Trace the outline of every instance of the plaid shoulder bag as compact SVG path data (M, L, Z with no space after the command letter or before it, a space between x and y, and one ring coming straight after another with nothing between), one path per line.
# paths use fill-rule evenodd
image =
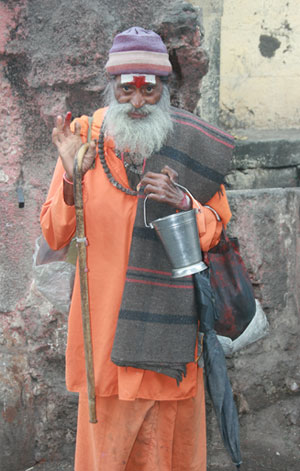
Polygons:
M238 238L229 238L226 233L224 226L223 228L220 241L214 248L204 253L204 260L209 268L211 285L214 291L216 308L219 316L215 324L215 329L218 335L228 337L234 340L245 330L252 320L256 311L256 303L253 288L246 268L239 251ZM214 212L213 208L208 207Z

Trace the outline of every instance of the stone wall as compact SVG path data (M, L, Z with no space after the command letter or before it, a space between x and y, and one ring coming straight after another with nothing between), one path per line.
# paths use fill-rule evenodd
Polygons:
M0 214L0 284L0 471L23 471L31 467L40 471L72 470L76 424L77 396L66 392L64 380L64 354L66 338L67 313L58 311L36 288L32 281L32 258L36 238L40 234L39 215L56 161L56 153L50 138L54 117L71 109L74 117L82 113L89 114L103 102L101 94L106 83L103 68L113 36L134 23L154 29L162 35L169 49L175 72L171 85L173 103L192 110L196 107L201 91L203 96L198 111L210 121L218 122L220 118L219 99L221 88L219 65L223 2L203 0L203 12L207 33L205 46L210 56L210 71L206 78L208 59L204 47L201 16L192 4L200 4L198 0L191 2L157 0L147 3L136 0L102 0L70 1L7 0L0 2L0 116L1 123L0 184L1 199ZM295 254L299 254L299 190L293 188L300 154L296 136L293 142L286 134L279 148L270 143L262 149L250 132L238 131L238 150L228 184L239 190L228 192L234 215L229 232L239 235L242 251L249 268L257 296L261 301L271 323L271 335L230 359L228 364L241 416L241 438L246 471L269 468L273 471L295 470L299 461L299 383L299 266ZM230 469L229 460L221 444L213 415L208 402L208 446L210 471ZM17 188L22 188L26 206L18 207ZM273 180L266 181L264 173L269 167L273 172ZM286 189L273 189L278 179ZM272 188L243 191L254 186ZM230 126L237 121L226 118L224 122ZM290 163L284 174L286 159Z
M171 85L172 102L193 111L199 98L199 86L203 75L207 72L208 58L202 46L203 32L198 12L193 6L182 1L154 0L148 3L137 0L104 0L68 1L9 0L0 2L0 142L0 190L2 203L0 209L0 241L1 247L0 284L0 471L22 471L44 460L49 463L65 459L72 464L76 423L76 397L66 393L64 378L64 355L66 336L67 314L58 312L32 285L32 259L36 239L40 233L39 214L54 169L57 156L51 141L51 132L56 114L64 114L70 109L75 117L81 114L90 114L103 104L102 92L106 84L104 66L114 35L135 24L153 29L162 35L169 51L174 70ZM25 207L19 207L17 189L24 193Z
M270 323L270 335L236 354L227 363L240 414L241 436L241 445L244 462L243 471L253 471L263 469L275 471L291 471L297 468L300 458L299 442L300 430L300 411L299 407L300 387L300 356L299 343L300 325L299 321L300 313L300 268L299 264L300 244L299 232L300 224L300 189L263 189L259 190L236 190L228 192L229 200L234 215L228 229L230 234L238 235L242 254L247 266L254 288L256 297L260 300ZM231 471L230 461L222 447L213 414L208 414L208 442L210 471Z
M233 131L237 138L231 169L226 178L226 183L228 188L233 189L296 187L300 187L300 141L299 130L294 129L266 130L249 129L243 130Z

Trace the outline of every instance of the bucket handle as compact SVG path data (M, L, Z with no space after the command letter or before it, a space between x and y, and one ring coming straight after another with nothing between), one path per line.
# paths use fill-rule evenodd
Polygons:
M145 227L149 228L154 229L154 227L152 223L148 224L147 222L146 209L146 204L148 197L148 196L147 194L144 200L144 223Z
M198 208L197 207L197 211L202 211L198 202L193 196L187 188L174 181L172 181L173 184L181 189L190 196L190 198L194 201ZM149 228L154 229L154 227L152 223L147 224L149 223L147 222L146 209L146 204L148 197L148 195L147 194L144 200L144 223L145 227Z

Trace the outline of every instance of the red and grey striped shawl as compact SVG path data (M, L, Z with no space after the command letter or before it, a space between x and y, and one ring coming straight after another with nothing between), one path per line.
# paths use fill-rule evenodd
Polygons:
M186 369L186 364L194 360L198 323L195 301L193 278L172 279L170 265L160 241L153 230L144 226L143 211L144 194L140 192L124 292L111 358L113 362L120 366L129 366L156 371L175 378L179 384ZM174 124L174 131L158 154L154 155L147 161L146 171L160 172L165 164L176 170L179 176L178 182L188 188L198 201L204 204L218 191L229 168L234 142L232 136L209 124L191 113L172 107L171 113ZM147 215L149 221L175 212L170 206L149 200Z

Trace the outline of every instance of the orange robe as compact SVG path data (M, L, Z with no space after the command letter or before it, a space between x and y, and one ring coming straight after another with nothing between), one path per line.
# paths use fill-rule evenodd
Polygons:
M83 192L86 235L88 241L87 252L88 282L95 377L96 395L105 398L116 396L121 400L132 401L139 399L155 401L169 401L184 400L195 397L197 393L198 374L201 378L201 390L203 396L202 370L197 372L197 362L188 363L186 376L178 387L174 379L158 373L132 368L118 367L110 361L110 357L123 291L138 197L127 195L113 187L104 172L97 155L95 169L88 170L83 180ZM41 225L44 236L52 249L60 249L70 242L76 231L75 208L65 204L63 196L63 167L59 158L54 174L47 198L41 212ZM68 390L86 394L86 380L81 312L79 276L77 267L69 318L66 357L66 379ZM207 250L218 242L222 227L211 210L202 207L202 212L197 216L201 246L203 250ZM106 159L112 174L124 186L129 186L124 165L114 154L112 140L107 139L105 143ZM208 204L218 212L224 224L227 224L231 216L224 187L221 194L216 193ZM92 129L92 138L98 138L99 131L105 112L105 108L95 111ZM86 140L88 125L88 120L85 116L80 119L82 140Z
M84 218L88 243L87 252L88 281L96 392L97 424L89 424L81 312L79 277L77 267L69 318L66 358L66 377L68 390L79 392L79 405L75 465L75 471L206 471L206 433L203 373L195 361L187 365L187 374L178 387L174 379L152 371L120 367L111 362L110 357L123 291L138 197L127 195L113 187L109 182L97 156L95 169L88 170L83 180ZM68 244L75 234L75 208L65 204L63 196L63 167L59 158L47 198L41 212L41 223L44 236L52 249L59 249ZM222 227L211 210L202 207L197 219L202 250L207 250L218 242ZM114 154L112 140L105 140L105 146L107 163L114 177L128 188L127 176L122 162ZM224 187L222 193L216 195L207 203L219 213L223 223L227 224L231 216ZM95 112L92 130L92 138L98 138L99 130L105 111L101 109ZM80 118L82 140L86 140L88 125L87 117Z
M121 401L115 396L104 398L97 398L96 404L98 424L89 424L88 419L88 402L86 394L80 394L75 462L75 471L206 471L206 435L205 402L202 371L198 369L198 390L195 397L178 401L156 401L140 399L133 401Z

